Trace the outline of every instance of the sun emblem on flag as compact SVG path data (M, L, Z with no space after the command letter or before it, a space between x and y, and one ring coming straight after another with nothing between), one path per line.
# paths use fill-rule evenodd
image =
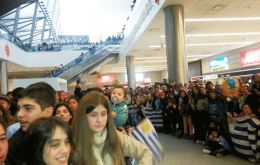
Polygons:
M144 134L146 134L151 131L149 130L151 129L149 125L150 124L144 123L141 125L141 129Z

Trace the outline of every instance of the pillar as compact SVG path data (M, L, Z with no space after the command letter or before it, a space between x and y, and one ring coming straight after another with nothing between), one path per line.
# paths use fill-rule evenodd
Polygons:
M131 88L135 89L136 88L136 84L135 71L134 56L126 56L126 63L127 73L128 83L128 87Z
M0 94L6 94L8 91L8 83L7 68L7 61L5 60L0 60L0 74L1 72L0 81Z
M165 8L164 7L165 23L165 32L166 48L167 62L168 72L168 76L169 80L176 80L176 82L180 83L184 83L188 81L187 77L188 77L187 73L188 67L185 51L185 42L184 21L184 7L181 5L173 5Z

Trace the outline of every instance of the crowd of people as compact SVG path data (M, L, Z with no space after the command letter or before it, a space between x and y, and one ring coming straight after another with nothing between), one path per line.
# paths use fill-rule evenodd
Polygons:
M112 88L101 89L97 87L81 90L79 82L75 88L74 94L63 91L56 91L46 83L41 82L33 84L25 88L18 88L0 97L1 122L0 134L1 144L0 161L12 165L25 163L30 164L51 164L55 161L76 164L114 164L110 162L118 162L130 164L133 158L137 159L140 164L152 165L152 154L146 146L128 136L139 123L146 117L150 119L157 131L180 138L191 140L202 146L202 153L217 156L223 156L229 154L236 154L253 162L259 162L259 145L260 109L260 73L253 75L254 81L249 85L239 81L239 93L226 96L223 85L210 82L192 82L183 84L172 81L167 83L165 79L160 83L142 88L128 89L117 85ZM249 143L246 149L244 141ZM252 152L242 152L241 148L245 150ZM242 133L243 138L237 140ZM246 127L240 127L246 123Z
M49 84L43 82L39 82L30 85L25 88L18 88L0 98L1 102L0 106L3 113L0 122L0 136L1 140L0 147L0 164L13 165L18 165L25 164L38 165L43 164L47 165L62 164L92 165L111 164L125 164L125 157L135 158L142 165L148 165L152 164L152 153L144 144L132 138L115 127L116 116L120 116L121 112L113 113L109 101L99 88L88 89L80 99L76 95L70 96L64 91L60 91L56 92ZM121 96L116 94L115 98L119 97L118 102ZM16 119L11 120L11 116Z

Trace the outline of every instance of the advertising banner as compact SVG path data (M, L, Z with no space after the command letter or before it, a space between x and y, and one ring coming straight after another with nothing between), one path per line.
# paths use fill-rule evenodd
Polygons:
M210 66L211 72L215 72L219 71L226 70L229 68L228 58L226 57L220 57L215 59L210 62Z
M112 85L116 80L116 76L113 74L106 74L102 75L97 75L97 84L102 85Z
M240 65L243 67L256 65L260 65L260 48L255 49L250 51L241 52L240 55Z

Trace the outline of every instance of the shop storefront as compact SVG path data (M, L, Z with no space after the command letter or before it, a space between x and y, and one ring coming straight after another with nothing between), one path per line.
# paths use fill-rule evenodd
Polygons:
M204 77L208 77L213 78L212 81L216 77L216 79L220 78L237 77L241 77L244 81L248 82L249 79L249 82L252 76L252 75L256 73L260 73L260 44L258 47L254 48L250 48L250 45L248 49L244 48L238 49L207 58L202 60L202 76ZM210 76L212 75L217 75L217 76Z

